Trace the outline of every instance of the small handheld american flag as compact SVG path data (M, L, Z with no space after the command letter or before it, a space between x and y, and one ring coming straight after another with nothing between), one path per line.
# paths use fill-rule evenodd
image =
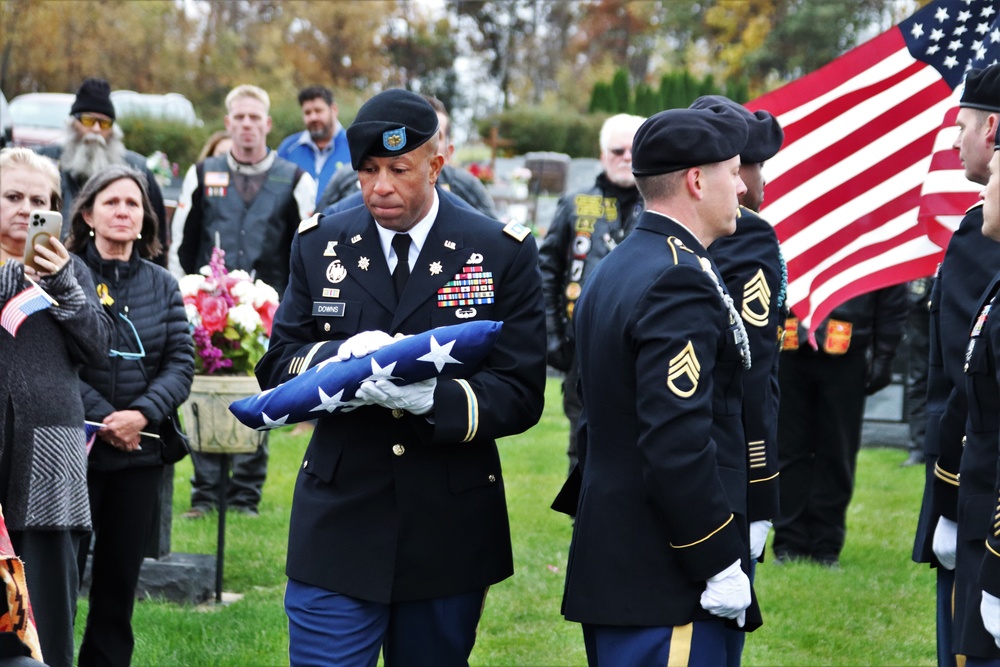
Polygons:
M30 315L55 305L56 301L43 291L39 286L29 279L31 285L8 301L0 312L0 325L15 338L20 326Z

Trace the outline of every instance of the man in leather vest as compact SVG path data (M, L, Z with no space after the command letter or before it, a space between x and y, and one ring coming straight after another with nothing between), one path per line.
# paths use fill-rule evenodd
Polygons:
M577 459L576 434L581 407L576 389L577 371L574 355L572 320L573 309L585 282L601 260L628 235L644 207L632 173L632 142L636 131L645 118L620 114L607 118L600 131L600 159L603 169L591 187L564 195L560 200L554 217L539 251L539 265L542 272L548 342L547 365L566 373L563 385L563 407L570 424L568 455L571 469Z
M272 124L269 115L269 97L265 91L255 86L240 85L227 94L225 125L233 139L232 151L224 156L211 157L189 169L183 183L181 197L173 221L174 247L171 251L171 268L177 275L196 273L209 262L213 248L217 243L225 252L225 263L229 270L243 269L282 293L287 285L290 245L299 221L312 215L317 186L311 176L267 147L266 139ZM256 453L233 455L233 474L228 494L228 504L238 511L255 516L266 474L267 446L265 441ZM221 456L195 453L192 457L195 469L192 485L192 509L186 516L199 517L217 504L216 489L221 466Z

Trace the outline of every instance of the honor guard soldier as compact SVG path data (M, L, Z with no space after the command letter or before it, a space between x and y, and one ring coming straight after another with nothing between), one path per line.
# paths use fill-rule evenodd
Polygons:
M930 303L930 352L928 378L927 428L925 446L926 482L913 553L913 561L930 563L937 573L937 644L939 665L953 665L962 641L958 621L973 609L967 605L959 606L955 586L955 563L959 515L959 478L966 438L966 424L969 408L964 370L970 330L981 297L1000 268L1000 244L983 235L983 204L979 203L968 210L950 240L932 288ZM969 180L983 185L987 182L1000 113L1000 65L980 70L970 70L967 75L956 121L959 131L954 144Z
M985 296L980 313L985 320L978 334L976 330L979 320L973 327L973 337L982 338L977 344L987 347L978 354L985 355L991 375L980 375L979 366L974 366L970 357L969 392L973 399L969 404L975 406L977 419L992 420L992 443L984 438L984 453L989 452L991 443L993 454L998 456L992 497L997 500L990 519L986 539L986 548L979 581L983 593L980 611L984 627L992 636L996 645L1000 648L1000 457L997 453L997 444L1000 440L997 421L1000 410L1000 320L995 316L990 320L988 316L1000 290L1000 273ZM982 194L984 201L984 234L1000 242L1000 133L995 140L994 156L991 162L989 180ZM983 471L990 469L988 462ZM973 347L971 357L976 353Z
M764 199L763 163L775 156L783 143L784 133L772 113L760 110L753 113L726 97L711 95L698 98L691 108L705 108L718 104L728 104L743 115L749 130L748 142L740 154L740 175L747 189L741 196L735 234L715 240L709 250L741 316L747 333L753 365L743 376L743 422L749 484L748 509L751 569L750 576L753 582L756 561L761 559L773 518L778 515L778 479L777 420L779 400L778 375L779 342L786 312L784 301L787 284L787 274L774 228L757 214ZM730 632L730 640L740 647L746 636L743 632Z
M752 113L728 98L713 95L700 98L692 104L692 108L705 108L718 104L728 104L745 116L749 130L748 143L741 152L740 175L747 189L741 197L735 233L714 242L709 250L741 315L748 337L753 365L743 377L744 393L743 418L746 442L750 488L749 517L751 524L751 558L755 560L761 557L772 519L778 514L778 459L776 438L779 395L777 374L780 334L783 328L785 312L784 304L787 276L777 237L772 226L757 214L764 198L763 164L777 154L783 142L784 133L774 115L763 110Z
M580 484L562 611L567 619L582 623L589 665L662 664L685 658L696 664L727 664L727 627L753 629L761 623L748 577L747 460L741 420L742 372L751 364L745 330L706 247L735 230L739 196L746 190L739 175L739 155L746 143L749 128L742 115L726 104L704 109L673 109L651 116L637 131L633 145L633 173L646 206L630 236L602 261L588 282L573 314L583 410L578 440Z
M434 186L444 161L437 147L438 118L430 104L414 93L391 89L364 103L347 131L353 167L358 170L365 206L303 221L292 243L289 287L275 317L270 347L256 370L262 387L271 388L322 362L364 356L403 336L478 318L504 322L492 352L478 368L464 368L460 379L445 370L440 378L400 387L386 380L364 382L351 404L355 409L319 418L296 482L292 504L286 572L291 665L374 665L382 649L386 665L467 665L488 587L512 575L512 553L497 438L524 432L541 418L545 377L544 315L535 244L527 229L516 223L506 225L448 202ZM455 286L472 286L457 297Z
M563 408L570 424L568 453L570 469L577 461L576 436L581 406L576 389L578 374L575 360L572 322L573 310L585 283L601 260L630 233L643 207L632 172L632 143L636 131L645 118L620 113L610 117L603 123L600 134L600 159L603 169L590 188L563 195L539 251L546 311L548 346L548 365L566 374L563 383Z

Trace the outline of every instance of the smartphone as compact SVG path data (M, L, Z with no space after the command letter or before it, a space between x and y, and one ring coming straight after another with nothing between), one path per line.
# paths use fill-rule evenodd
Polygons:
M24 265L40 270L35 261L35 244L44 244L50 247L49 238L55 236L58 240L62 229L62 214L55 211L33 210L29 216L28 231L24 256Z

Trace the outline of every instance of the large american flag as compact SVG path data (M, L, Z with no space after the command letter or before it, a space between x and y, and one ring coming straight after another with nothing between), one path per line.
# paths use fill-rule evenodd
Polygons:
M964 76L968 68L995 64L1000 56L999 0L936 0L893 28L812 73L746 104L751 110L766 109L777 116L785 131L784 148L764 167L768 181L763 216L774 225L788 266L788 303L806 326L823 319L839 304L859 294L933 273L951 234L967 208L977 201L980 187L968 182L951 144L955 136L954 118Z

